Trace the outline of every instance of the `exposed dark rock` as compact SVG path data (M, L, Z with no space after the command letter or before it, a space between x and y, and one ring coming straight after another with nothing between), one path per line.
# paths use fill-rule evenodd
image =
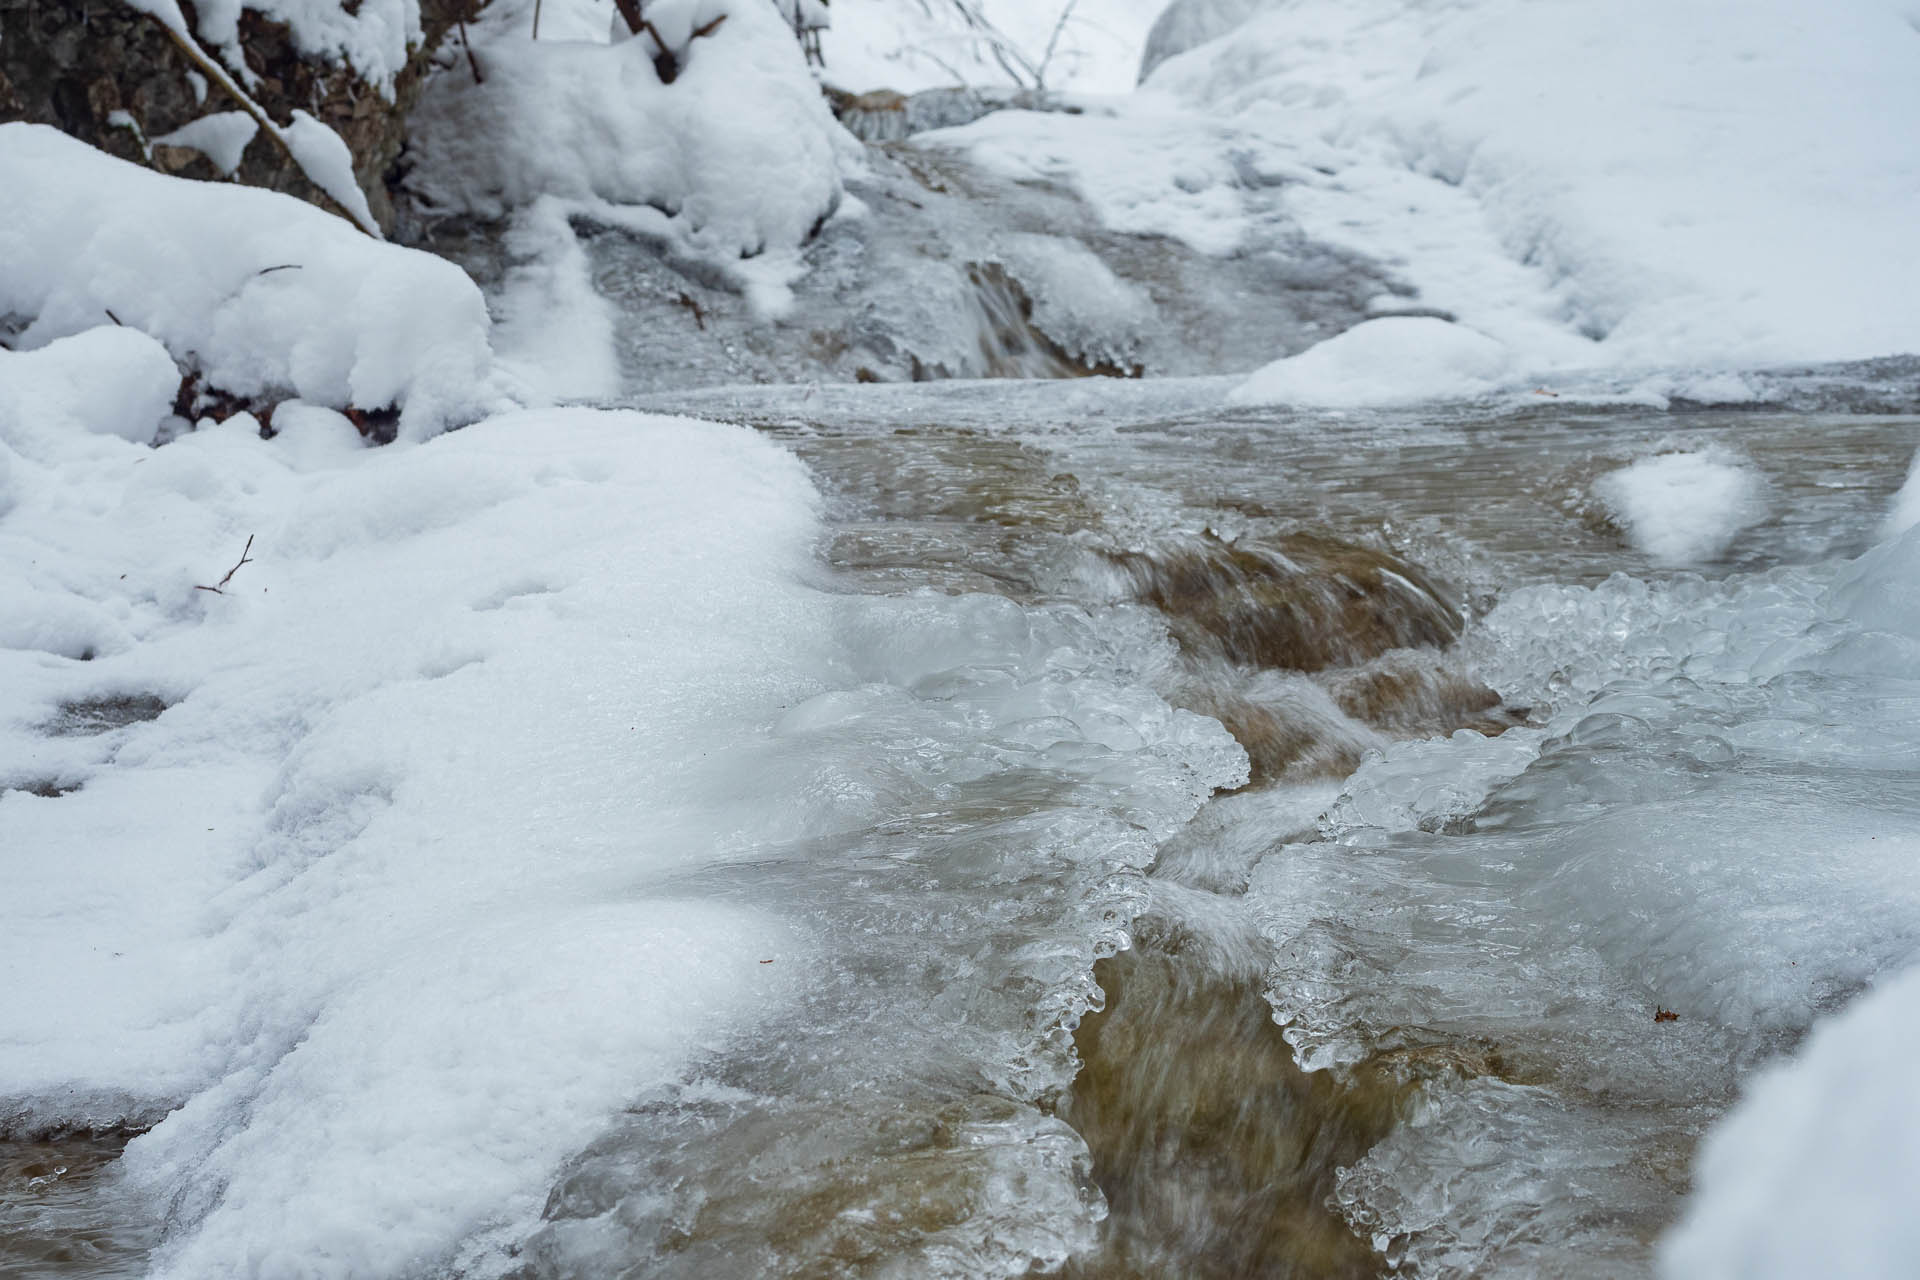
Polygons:
M165 172L203 180L223 177L213 163L197 150L151 143L200 116L239 109L217 85L202 81L156 20L115 0L0 0L0 122L23 120L51 125L115 156ZM405 114L416 99L433 50L471 0L421 0L423 36L388 99L349 66L299 54L285 25L246 10L239 23L245 62L259 79L251 94L276 122L288 123L295 108L306 110L337 131L353 153L356 177L379 224L391 229L394 212L385 181L403 146ZM291 194L327 208L332 205L270 139L256 135L245 151L235 181ZM193 22L191 0L182 0L182 8Z

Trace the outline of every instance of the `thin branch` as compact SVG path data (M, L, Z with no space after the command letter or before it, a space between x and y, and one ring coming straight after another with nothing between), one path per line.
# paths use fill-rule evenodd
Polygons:
M216 585L210 586L196 584L194 589L211 592L217 594L224 594L224 588L240 567L252 562L249 555L252 543L255 535L249 535L240 559L219 581Z
M542 7L541 0L535 0L532 28L532 39L537 42Z
M1058 41L1067 23L1078 3L1078 0L1067 0L1059 15L1048 41L1042 58L1035 71L1036 90L1045 93L1045 73L1054 55Z
M484 77L471 44L467 29L465 17L457 19L462 45L465 51L476 85L484 83Z
M285 132L268 114L234 79L225 68L212 58L184 28L176 5L172 12L182 25L177 26L157 12L144 10L152 20L160 26L191 63L232 98L281 149L299 172L306 176L328 205L355 226L377 239L377 228L364 225L308 175Z

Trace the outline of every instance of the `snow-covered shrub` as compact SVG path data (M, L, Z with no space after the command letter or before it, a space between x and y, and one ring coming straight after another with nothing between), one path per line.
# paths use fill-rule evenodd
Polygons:
M26 351L109 322L123 324L157 338L181 365L200 374L206 386L252 400L300 399L344 409L399 409L402 432L417 437L480 415L490 405L488 315L479 291L458 267L430 255L373 240L338 218L279 193L168 177L104 155L44 125L0 124L0 315L25 323L12 345Z
M530 39L516 8L505 5L475 37L485 81L477 82L462 67L439 76L428 87L413 120L419 161L406 183L429 210L499 218L546 195L586 210L637 215L636 226L693 255L723 264L796 249L833 213L842 198L841 167L857 163L858 146L835 122L782 15L764 0L692 3L658 0L644 10L667 47L663 51L650 32L611 45L584 39Z

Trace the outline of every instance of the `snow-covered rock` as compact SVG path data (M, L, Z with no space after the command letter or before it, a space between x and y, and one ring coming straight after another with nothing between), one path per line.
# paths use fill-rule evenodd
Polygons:
M1767 516L1766 484L1755 469L1742 460L1717 451L1668 453L1641 459L1599 478L1594 489L1634 546L1663 565L1698 564L1718 558L1741 532Z
M677 74L666 84L656 70L654 41L646 34L614 44L554 39L528 40L513 11L503 9L475 40L487 77L479 84L461 68L430 83L413 121L420 159L407 185L431 210L499 217L544 197L629 225L744 281L756 271L742 259L775 258L791 273L795 251L832 215L842 199L842 168L859 164L859 144L838 127L779 12L764 0L709 6L725 18L705 36L690 35L705 10L661 5L662 20L688 36L674 50Z
M42 125L0 124L0 313L28 321L13 345L25 350L114 321L149 334L210 386L242 397L275 400L292 397L344 409L400 409L401 431L417 437L479 416L502 401L489 386L488 315L479 290L456 266L428 254L374 241L337 217L273 192L171 178L113 159Z
M1501 342L1468 328L1432 317L1384 317L1364 322L1297 355L1281 359L1257 371L1228 394L1229 403L1340 407L1380 406L1428 400L1465 398L1491 391L1511 368L1511 353Z

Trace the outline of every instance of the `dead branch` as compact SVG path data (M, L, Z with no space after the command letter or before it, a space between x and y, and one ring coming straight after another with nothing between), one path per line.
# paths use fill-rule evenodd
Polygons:
M280 149L299 172L309 177L310 183L329 207L361 230L378 239L378 229L361 223L354 215L311 179L282 127L275 123L262 106L245 91L219 62L210 56L184 28L184 18L179 28L158 12L148 10L148 15L198 70L217 85L249 115ZM175 17L180 17L176 6Z
M1062 9L1053 28L1042 57L1035 71L1036 90L1045 93L1045 74L1055 53L1058 41L1079 0L1069 0Z
M476 85L484 83L484 78L472 47L464 16L457 21L463 47Z
M224 594L223 588L227 585L238 569L251 561L249 552L255 535L249 535L241 557L237 563L225 573L216 585L209 586L196 584L194 589L211 592L217 594Z

